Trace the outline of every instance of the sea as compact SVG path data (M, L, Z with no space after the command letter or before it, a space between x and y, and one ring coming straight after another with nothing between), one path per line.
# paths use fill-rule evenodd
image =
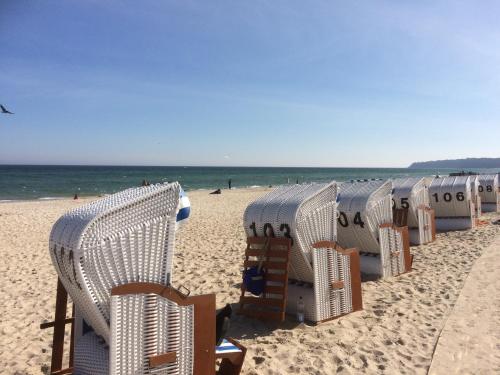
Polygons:
M185 191L225 189L230 179L232 189L266 187L287 184L314 182L325 182L333 180L340 182L353 180L376 179L384 179L415 176L447 175L458 170L450 169L367 168L317 168L243 167L147 166L76 166L32 165L0 165L0 202L16 200L37 200L58 199L72 197L76 194L80 196L100 196L113 193L127 188L140 186L144 180L155 183L179 181ZM497 170L475 169L476 172L487 173L497 173Z

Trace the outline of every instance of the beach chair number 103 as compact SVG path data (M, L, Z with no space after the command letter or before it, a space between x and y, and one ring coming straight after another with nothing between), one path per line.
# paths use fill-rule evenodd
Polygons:
M287 224L282 223L279 228L280 232L283 232L283 236L290 239L291 241L291 245L293 245L293 238L291 237L291 233L290 226ZM263 233L264 237L275 237L275 232L273 227L271 223L266 223L263 227ZM253 223L249 226L252 231L254 236L258 237L257 229L256 226L255 222L251 222Z

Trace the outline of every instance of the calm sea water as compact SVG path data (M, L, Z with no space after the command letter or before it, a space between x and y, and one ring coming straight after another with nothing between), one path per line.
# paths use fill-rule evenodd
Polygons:
M0 200L15 200L46 199L72 196L76 193L81 196L94 196L116 192L129 187L140 186L144 179L153 183L171 181L179 181L185 190L209 189L226 188L229 179L231 179L233 188L265 186L300 182L348 181L352 179L391 178L410 176L422 176L440 174L447 174L453 171L448 169L432 170L425 170L374 168L274 168L244 167L161 167L89 166L26 166L0 165Z

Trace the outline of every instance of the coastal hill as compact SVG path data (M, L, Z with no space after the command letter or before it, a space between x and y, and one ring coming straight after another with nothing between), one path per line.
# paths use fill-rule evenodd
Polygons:
M412 163L408 168L413 169L421 169L444 168L462 169L477 168L500 168L500 158L467 158L465 159L458 159L442 160L419 162Z

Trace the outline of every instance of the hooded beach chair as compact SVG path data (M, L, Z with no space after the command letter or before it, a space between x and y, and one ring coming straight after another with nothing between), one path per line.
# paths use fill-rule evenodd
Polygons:
M479 184L478 188L481 199L481 204L483 212L500 212L500 199L499 178L499 174L491 174L487 175L478 175Z
M407 220L406 224L408 227L410 243L418 245L428 243L433 241L434 215L430 207L428 187L425 178L415 177L411 178L402 178L393 180L392 201L393 209L398 210L407 210Z
M249 291L244 281L240 303L240 313L256 317L283 320L286 312L296 314L299 301L303 302L305 319L314 322L319 322L334 318L362 308L358 252L354 249L344 250L336 242L337 186L335 182L323 184L310 184L281 186L253 202L245 210L243 221L248 240L245 265L245 272L250 272L260 265L266 272L261 276L264 280L262 289L257 292L258 296L247 296ZM276 306L278 311L259 311L258 307L267 305Z
M59 294L60 289L67 291L74 303L70 368L74 374L211 374L215 373L215 295L187 296L171 287L175 234L177 226L189 216L189 201L177 182L129 189L106 197L73 210L62 216L53 227L50 237L50 254L59 277L56 321L60 316L66 301ZM53 352L51 373L57 374L62 364L62 345L58 343ZM54 343L57 336L55 326Z
M372 180L374 181L357 181L340 184L338 199L338 224L337 228L338 242L344 248L356 247L361 253L361 269L363 273L384 277L394 276L407 272L411 269L411 258L409 250L409 239L407 227L399 227L393 224L393 217L391 199L392 181Z
M436 227L438 231L462 230L474 228L476 224L476 209L472 197L471 176L450 176L446 177L433 178L429 188L430 203L435 212L435 217Z

